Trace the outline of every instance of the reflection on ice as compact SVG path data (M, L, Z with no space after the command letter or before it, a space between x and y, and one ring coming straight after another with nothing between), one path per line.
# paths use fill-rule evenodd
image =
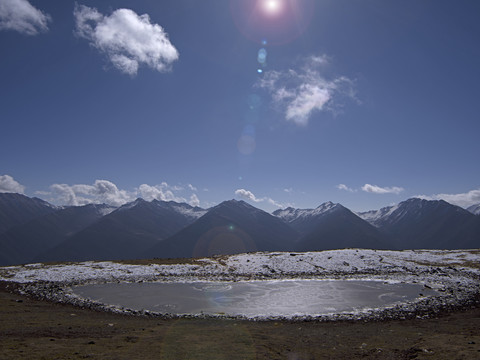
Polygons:
M345 312L353 312L365 309L383 307L406 301L410 301L422 296L436 295L436 291L425 288L420 284L388 283L379 281L343 280L284 280L280 281L209 282L179 283L132 283L88 285L75 287L74 292L79 296L106 304L119 306L136 310L148 310L156 312L182 315L191 314L224 314L232 316L264 317L304 315L321 315Z

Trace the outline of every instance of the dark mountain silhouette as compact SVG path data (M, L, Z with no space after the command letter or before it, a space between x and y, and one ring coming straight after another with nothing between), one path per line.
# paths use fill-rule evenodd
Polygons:
M476 216L464 209L441 200L433 201L422 199L412 198L397 205L359 215L372 223L388 237L394 246L400 249L443 249L476 248L480 247L480 232L477 225Z
M172 257L200 257L218 254L230 254L255 251L279 251L292 249L294 240L298 237L297 233L280 219L273 216L242 201L230 200L222 203L210 209L205 215L170 238L157 244L144 253L144 257L157 257L161 258Z
M3 256L4 260L0 259L0 265L7 265L31 262L39 254L45 252L61 243L77 232L94 223L107 213L112 211L114 208L104 205L89 204L84 206L76 206L64 208L48 214L37 217L30 221L20 225L14 226L4 233L0 235L0 252Z
M204 213L203 209L192 207L186 204L180 204L173 202L166 202L154 200L150 202L140 199L125 205L105 216L95 223L72 236L56 247L39 256L34 260L41 261L73 261L131 259L139 257L148 248L172 235L191 223Z
M275 211L273 216L242 201L226 201L208 210L174 202L136 200L115 210L105 205L90 205L75 207L56 207L42 200L18 194L0 194L0 261L0 265L5 265L39 261L69 261L102 260L164 257L192 257L255 251L311 251L351 247L391 249L441 249L480 248L480 216L446 202L410 199L397 205L370 212L355 214L341 205L327 202L314 209L296 209L290 208Z
M0 234L15 226L26 223L36 217L56 211L58 208L38 198L31 198L24 195L13 193L0 193Z
M339 204L334 204L331 202L327 202L314 209L292 209L278 210L273 214L283 219L302 235L295 245L295 250L300 251L309 251L348 248L354 247L361 248L375 248L380 249L391 248L385 238L375 227L368 223L346 208Z

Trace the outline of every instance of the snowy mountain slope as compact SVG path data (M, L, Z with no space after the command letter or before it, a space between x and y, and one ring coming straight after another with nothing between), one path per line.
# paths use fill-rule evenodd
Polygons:
M314 209L295 209L290 207L286 209L280 209L273 212L273 215L279 217L302 235L305 235L310 232L315 228L317 223L322 217L328 213L339 209L342 206L339 204L335 204L331 202L326 202Z
M331 210L340 204L335 204L331 202L327 202L323 204L314 209L295 209L291 207L284 209L279 209L273 212L273 216L274 215L282 219L286 222L290 224L295 224L296 222L300 222L304 220L310 219L316 216L322 215L326 212Z
M480 204L475 204L477 205L473 205L467 208L467 212L468 211L475 215L480 215Z

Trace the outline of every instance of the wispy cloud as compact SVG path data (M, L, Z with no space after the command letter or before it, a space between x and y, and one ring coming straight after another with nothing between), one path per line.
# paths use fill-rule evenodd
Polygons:
M48 24L51 20L52 17L31 5L28 0L0 0L0 30L11 30L19 32L26 35L36 35L42 32L48 31Z
M129 9L117 9L110 16L105 16L93 8L76 4L74 12L76 27L76 32L79 36L88 40L90 44L106 55L113 65L122 72L131 75L136 75L141 64L145 65L160 72L170 71L172 63L178 59L179 55L177 50L170 41L167 34L160 25L151 23L148 14L139 15Z
M336 188L340 190L349 191L347 192L352 192L352 193L357 191L358 190L349 187L344 184L340 184L336 185Z
M195 192L199 190L194 186L192 184L188 184L187 186L191 191L195 191Z
M266 202L276 207L280 208L284 208L286 206L268 197L257 198L251 191L244 189L238 189L234 192L236 196L246 200L255 202L257 203Z
M331 78L327 78L324 74L324 70L329 63L328 57L324 55L322 56L311 56L302 60L302 65L298 70L291 69L280 71L271 70L265 73L265 76L255 85L265 89L271 94L274 105L280 109L284 113L286 120L290 121L303 126L307 125L313 113L317 111L330 111L335 112L339 105L338 100L342 97L346 97L355 98L354 92L353 81L344 76L339 76Z
M25 188L25 187L15 180L12 176L8 175L0 175L0 193L17 193L24 194Z
M376 185L366 184L361 188L361 189L366 192L370 193L381 194L399 194L405 190L401 187L395 187L397 186L389 187L381 187Z
M426 195L419 195L415 197L431 200L443 200L455 205L466 208L470 206L480 204L480 189L476 189L465 193L453 194L436 194L428 196Z

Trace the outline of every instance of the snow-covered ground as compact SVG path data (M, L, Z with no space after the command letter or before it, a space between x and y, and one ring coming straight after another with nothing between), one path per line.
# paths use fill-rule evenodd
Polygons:
M357 249L332 250L330 251L298 253L288 252L254 253L199 259L189 264L159 265L161 264L133 265L110 261L74 263L55 265L33 264L0 268L0 280L23 284L26 293L42 293L42 297L71 302L73 296L68 290L71 285L103 282L176 281L182 282L226 280L230 281L245 280L302 278L329 279L365 279L419 283L442 292L442 304L452 306L473 298L480 292L480 250L461 250L451 251L429 250L390 251Z
M388 251L380 250L347 249L318 252L294 253L290 252L254 253L199 259L193 264L160 265L156 264L142 265L129 265L111 261L72 263L56 265L32 264L0 268L0 280L21 283L43 281L63 283L81 283L99 280L106 281L110 280L137 281L146 278L160 281L172 279L179 280L185 277L192 278L230 277L234 279L238 277L246 278L315 276L315 277L351 275L396 273L408 275L439 268L459 274L480 274L480 266L475 268L471 264L480 264L480 251L462 250L451 251L429 250Z

